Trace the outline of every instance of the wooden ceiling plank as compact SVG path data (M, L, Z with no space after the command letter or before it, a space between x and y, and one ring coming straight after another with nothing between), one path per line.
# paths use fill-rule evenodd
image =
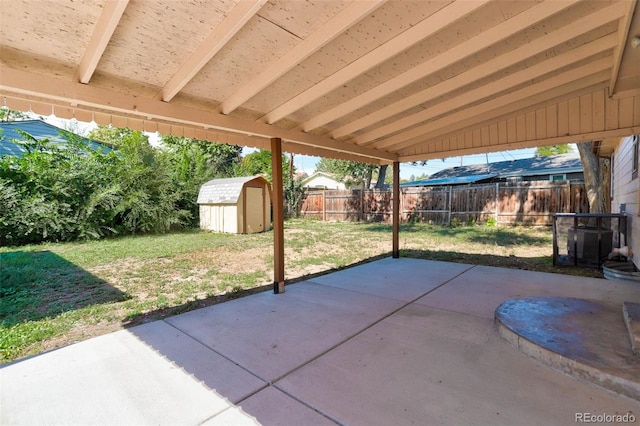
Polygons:
M628 37L632 19L636 5L636 0L630 0L625 3L626 9L625 14L619 22L618 37L618 44L615 51L614 56L613 69L611 79L609 85L609 93L611 97L614 93L615 87L619 72L623 54Z
M599 26L604 25L620 18L624 12L624 8L619 4L615 4L584 17L567 26L561 28L532 41L522 48L513 50L477 66L467 71L376 111L336 129L331 132L331 137L338 139L375 124L419 105L430 101L444 95L465 85L473 83L511 65L515 64L591 31Z
M127 95L118 92L15 69L0 63L0 90L8 96L33 96L45 100L53 105L78 106L84 109L107 111L114 116L134 116L149 120L159 120L175 124L213 128L240 135L251 135L264 138L279 137L285 140L305 145L388 161L395 161L396 155L390 153L339 141L327 137L314 135L295 130L281 128L247 119L233 117L220 114L213 114L208 110L197 109L160 101L156 99Z
M422 79L505 39L536 23L548 18L558 13L579 1L580 0L571 0L562 2L548 1L532 7L465 42L411 69L392 78L368 91L356 96L321 114L314 118L314 127L320 123L327 123L344 116L395 92L408 85Z
M219 111L224 114L229 114L300 63L326 45L381 6L387 0L377 0L373 1L356 1L352 3L287 53L284 57L279 58L245 86L241 88L221 104Z
M307 105L385 61L397 55L431 35L456 22L484 5L488 0L471 2L461 1L450 4L399 35L351 63L329 77L301 93L264 116L262 121L272 124ZM316 124L314 120L306 123L303 127L304 131L308 131L323 124Z
M196 49L173 76L165 85L160 92L157 98L167 102L174 98L210 60L226 45L265 4L268 0L242 0L236 5L223 20L205 39Z
M448 113L469 104L494 97L496 93L499 93L556 70L570 65L615 47L618 38L615 33L569 51L564 54L554 57L492 82L447 100L443 105L437 104L414 114L409 115L354 138L350 141L360 145L365 145L380 138Z
M400 155L425 144L430 144L442 138L448 138L471 130L477 127L489 124L501 119L508 123L507 130L509 134L507 140L499 143L509 143L526 140L526 112L546 107L550 105L557 105L558 123L557 135L571 135L569 128L569 103L566 99L573 99L582 95L606 88L608 83L608 71L602 71L579 81L575 81L554 89L537 94L527 99L522 99L504 106L473 117L462 126L458 124L450 124L433 132L424 134L404 143L396 149L389 150ZM589 85L586 89L584 83ZM559 126L562 122L565 126Z
M84 84L88 84L119 22L130 0L106 0L104 6L96 24L95 28L88 45L78 67L78 81Z
M475 106L461 110L440 119L398 134L379 142L375 142L372 146L378 149L391 149L395 150L405 147L410 140L452 125L464 126L473 117L490 114L492 110L509 105L520 100L525 100L543 92L554 90L571 83L583 79L609 69L611 57L606 57L601 59L573 69L546 80L526 87Z
M499 117L511 117L516 126L507 128L511 131L516 131L509 138L509 142L517 141L526 139L526 121L524 115L518 116L518 120L522 119L522 123L518 124L514 112L519 111L524 111L544 106L559 99L587 93L593 90L599 90L607 86L609 69L584 78L580 81L576 80L561 86L532 95L528 98L516 100L488 111L480 112L476 110L469 111L472 115L466 122L461 122L460 115L456 115L459 121L458 123L443 123L443 126L431 131L427 130L419 135L399 143L392 147L387 148L390 152L399 153L407 149L438 139L445 135L455 134L464 129L468 129L480 124L492 121ZM567 134L571 133L568 127L569 119L565 116L564 126L558 126L558 134ZM568 103L557 102L559 106L563 105L567 108L558 112L558 121L560 124L562 114L568 112ZM586 89L584 84L589 85Z

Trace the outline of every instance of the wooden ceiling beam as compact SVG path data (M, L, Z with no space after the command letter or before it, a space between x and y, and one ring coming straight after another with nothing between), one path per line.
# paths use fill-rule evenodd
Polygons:
M84 84L88 84L117 26L130 0L107 0L97 21L95 28L85 52L78 65L77 80Z
M113 91L11 68L0 63L0 88L6 95L18 97L26 96L63 106L76 106L82 109L106 112L127 117L138 117L150 121L161 121L200 128L215 129L236 134L255 136L265 138L279 137L286 141L380 160L395 161L398 156L387 152L359 146L325 137L309 134L295 130L280 128L251 120L219 114L212 114L210 110L195 109L154 99L128 95Z
M581 46L558 56L549 59L469 91L447 100L441 104L434 105L419 112L404 117L354 138L350 141L360 145L367 145L387 135L398 132L418 124L423 123L456 110L483 100L497 97L496 94L501 93L525 83L603 52L615 48L617 41L617 34L611 34L595 41Z
M182 65L179 69L160 91L156 98L168 102L187 85L200 70L229 42L264 5L268 0L243 0L238 3L215 29L211 32Z
M381 6L387 0L377 0L373 1L355 1L348 6L282 57L275 61L249 83L235 92L232 96L223 102L219 108L219 112L226 114L230 113L264 89L269 85L299 64L301 62L329 43L345 31L354 25Z
M618 44L615 50L614 55L613 69L609 85L609 93L611 97L615 92L615 86L617 81L623 55L628 39L629 31L636 4L636 0L629 0L623 4L626 6L625 16L619 21L618 36Z
M415 127L405 132L397 134L372 145L377 149L387 149L396 151L411 145L415 143L414 138L430 139L442 130L451 126L462 128L472 124L471 119L475 122L485 120L495 114L495 110L502 108L513 111L513 104L520 102L526 103L518 109L534 105L542 101L539 96L548 96L555 97L563 91L567 93L574 91L582 87L595 84L603 78L607 81L611 66L611 57L606 57L577 68L572 69L554 77L512 92L494 99L472 107L460 110L454 113L420 126ZM598 81L590 81L594 79Z
M262 117L262 122L273 123L302 108L374 67L395 56L427 37L463 18L467 15L483 6L487 0L469 2L465 1L459 1L446 6L404 32L346 66L317 84L299 94ZM312 121L304 124L301 128L306 132L319 125Z
M422 104L428 102L462 87L489 76L499 70L523 61L536 55L582 35L596 28L618 19L624 14L624 4L616 3L608 7L581 18L570 25L562 27L528 43L527 45L499 56L458 75L378 110L334 130L330 133L331 137L338 139L375 124Z
M392 78L368 91L356 96L321 114L313 119L312 125L304 128L307 132L313 127L327 123L351 113L367 105L393 93L412 83L416 82L505 39L536 23L548 18L575 4L578 0L568 1L547 1L534 6L478 35L411 69Z

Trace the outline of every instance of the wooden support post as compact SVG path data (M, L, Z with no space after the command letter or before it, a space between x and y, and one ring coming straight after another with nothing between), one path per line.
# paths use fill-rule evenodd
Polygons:
M273 215L274 245L274 294L284 293L285 288L284 279L285 279L284 256L284 202L282 166L282 142L280 138L271 138L272 168Z
M392 243L392 258L399 258L399 234L400 212L400 179L399 162L393 162L393 200L392 223L393 242Z

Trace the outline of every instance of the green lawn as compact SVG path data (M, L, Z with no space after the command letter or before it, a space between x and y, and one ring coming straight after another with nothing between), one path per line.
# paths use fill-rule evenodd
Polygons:
M272 278L272 232L249 235L232 235L193 231L161 235L124 237L98 241L0 248L0 351L0 362L7 362L129 326L220 302L229 298L268 288ZM546 228L442 227L425 224L406 224L401 227L400 244L403 256L519 268L544 271L593 275L591 270L554 269L551 263L551 230ZM287 280L294 281L308 275L339 268L389 254L391 247L391 226L384 224L336 223L307 220L289 220L285 226L286 266Z

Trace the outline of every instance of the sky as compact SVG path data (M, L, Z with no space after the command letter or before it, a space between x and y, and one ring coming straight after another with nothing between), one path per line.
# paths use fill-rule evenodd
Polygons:
M409 180L412 176L417 177L423 174L431 175L443 169L464 165L483 164L502 161L518 160L535 156L535 148L523 149L497 152L485 154L477 154L460 157L451 157L444 159L439 159L429 160L425 166L415 165L408 163L401 163L400 168L400 178ZM315 171L315 165L321 158L302 155L294 155L294 164L298 172L304 172L310 175Z
M417 177L423 174L431 175L443 169L463 165L484 164L488 162L494 162L516 160L533 157L535 154L535 148L523 149L497 152L485 154L477 154L460 157L452 157L444 159L429 160L425 166L413 165L409 163L401 163L400 168L400 179L410 180L412 176ZM76 131L81 134L85 135L98 125L94 123L86 123L73 120L66 120L52 116L47 117L41 117L47 122L61 128ZM298 172L304 172L310 175L314 173L316 165L320 158L306 155L294 155L294 165ZM146 133L150 138L150 142L154 145L159 144L159 135L156 133ZM248 153L256 149L245 148L243 152Z

